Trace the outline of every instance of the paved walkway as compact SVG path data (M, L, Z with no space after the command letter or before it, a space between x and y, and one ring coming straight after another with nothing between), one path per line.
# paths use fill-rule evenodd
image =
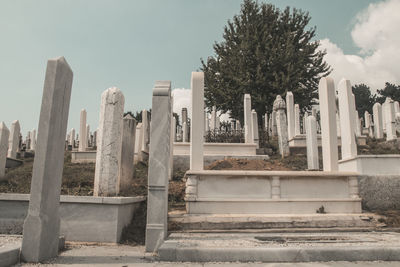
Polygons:
M79 266L143 266L202 266L210 267L231 266L260 266L273 267L277 266L290 267L294 266L303 267L322 267L326 266L335 267L392 267L396 267L400 266L400 262L326 262L304 263L195 263L159 262L151 255L145 255L143 246L111 245L88 245L75 244L71 245L68 245L66 250L61 253L58 258L51 260L39 266L64 266L68 265ZM26 264L22 264L22 266L37 266L39 265Z

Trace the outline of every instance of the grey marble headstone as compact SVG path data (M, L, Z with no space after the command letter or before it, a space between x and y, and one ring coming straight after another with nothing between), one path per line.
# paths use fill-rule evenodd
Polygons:
M1 122L0 125L0 179L4 177L5 175L5 171L7 152L8 148L9 136L10 132L4 122Z
M23 232L23 239L21 253L21 257L24 261L33 262L38 262L57 256L59 245L60 218L59 211L61 184L64 160L64 143L66 135L70 101L73 73L70 67L63 57L48 60L43 92L42 102L39 122L38 135L33 168L28 214L24 223Z
M11 126L9 139L8 152L7 156L11 158L16 158L17 152L19 150L20 134L20 125L18 120L17 120L13 122Z
M121 160L120 166L119 177L119 181L120 191L124 190L128 188L132 185L133 178L134 172L134 166L133 164L134 160L135 142L136 124L136 120L128 113L123 119L122 128L123 126L122 133Z
M170 150L171 120L171 81L157 81L153 90L152 105L152 114L150 139L151 139L149 154L148 183L148 191L147 216L145 250L148 252L155 252L167 236L167 223L168 201L168 180L169 176Z

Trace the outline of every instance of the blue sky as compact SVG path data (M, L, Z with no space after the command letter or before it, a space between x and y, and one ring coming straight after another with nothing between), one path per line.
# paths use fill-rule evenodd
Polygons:
M91 0L84 1L24 0L0 0L0 121L4 121L9 128L12 121L18 119L24 134L33 128L37 128L39 116L46 62L48 58L64 56L74 71L74 76L68 128L79 129L79 113L82 108L86 108L91 129L97 127L101 93L106 89L113 86L120 88L125 96L125 110L139 110L151 107L151 91L156 80L171 80L173 88L190 88L190 72L200 68L200 58L205 58L213 53L212 46L214 42L221 40L224 25L235 14L239 13L241 0L208 0L197 1L181 0L111 1ZM307 0L267 1L281 7L290 6L309 11L312 18L310 25L317 26L317 39L326 39L329 45L336 45L343 54L359 55L361 44L355 44L352 32L357 22L356 17L372 3L383 1Z

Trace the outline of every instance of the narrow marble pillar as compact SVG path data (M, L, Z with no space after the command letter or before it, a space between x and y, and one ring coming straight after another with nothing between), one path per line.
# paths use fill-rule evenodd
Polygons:
M86 147L88 148L90 145L90 125L86 124Z
M386 107L387 112L386 119L386 140L388 141L393 140L397 138L396 134L395 119L394 101L390 99Z
M294 135L296 136L301 134L300 127L300 109L298 104L295 104L294 107Z
M97 150L97 137L98 129L95 129L97 130L93 132L93 146L95 146ZM135 134L136 136L136 133Z
M230 132L233 132L235 128L235 122L236 121L232 120L230 122Z
M36 129L34 129L31 131L30 140L30 149L34 151L36 150L36 142L37 144L36 135Z
M87 148L87 131L86 133L87 127L86 129L87 124L86 123L87 113L85 109L82 109L80 113L80 123L79 142L79 146L78 151L84 152Z
M170 148L171 114L171 81L157 81L153 90L152 104L151 137L149 156L148 182L147 218L146 227L146 235L145 248L146 252L156 252L166 237L168 232L167 224L168 200L168 173L170 161Z
M394 101L394 108L395 114L400 113L400 106L398 101Z
M170 155L169 159L170 159L169 163L169 167L168 180L172 180L173 178L173 152L175 133L176 124L173 109L174 111L174 98L171 93L171 98L170 102L171 106L171 123L170 144Z
M124 95L118 88L114 87L106 90L102 93L101 97L100 116L99 120L98 143L96 158L94 185L94 196L116 196L119 191L118 181L121 155L122 133L122 122L124 110Z
M381 108L382 106L382 125L383 133L386 133L386 123L387 111L387 107L390 100L390 98L388 97L386 97L385 101L382 105Z
M288 141L288 133L286 117L285 111L286 105L285 107L285 102L281 97L279 94L273 104L273 108L276 113L277 130L278 138L278 142L280 154L283 158L289 155L290 155L290 153Z
M368 129L370 125L369 122L370 124L369 119L369 113L370 112L366 111L364 113L364 124L365 128L366 128Z
M306 136L307 152L307 157L308 169L311 170L318 170L319 168L319 159L318 150L317 133L316 118L312 116L308 116L306 119L306 128L307 128L306 132L307 132Z
M275 110L272 113L272 136L277 136L278 132L277 131L277 114Z
M30 198L28 212L23 228L23 237L21 251L21 260L28 262L40 262L57 256L59 247L60 227L60 214L59 212L61 185L64 161L64 149L70 102L73 74L71 69L63 57L48 60L39 121L37 148L35 152L30 193Z
M306 124L306 120L309 115L308 116L308 112L304 112L303 117L303 132L301 133L306 134L307 130Z
M341 128L340 117L339 112L336 112L336 119L337 131L338 137L341 137Z
M351 92L350 104L352 112L350 113L351 119L355 127L353 128L357 137L361 136L362 134L362 128L360 124L359 114L356 108L355 95L352 93Z
M31 138L30 140L31 136L31 132L29 131L28 130L25 141L26 145L26 149L29 150L30 150L31 146Z
M252 116L252 130L253 138L252 136L253 144L254 142L257 146L258 149L259 147L259 141L258 124L258 120L256 111L253 109L251 114Z
M4 178L5 174L6 161L8 148L9 142L10 131L9 130L3 121L0 124L0 179Z
M186 121L184 121L182 126L183 142L188 142L188 126Z
M269 114L265 113L264 118L264 129L267 133L269 128L268 126L269 120L268 119L268 115Z
M339 83L338 87L339 109L341 115L340 117L341 139L341 148L342 160L353 158L357 156L357 148L354 126L353 119L351 115L353 111L352 100L352 89L350 81L343 78Z
M204 121L205 125L205 134L208 134L209 130L210 130L209 125L208 113L205 111L204 112L205 123Z
M361 136L362 134L362 130L361 132L362 127L361 122L358 111L355 111L355 117L354 115L355 121L355 127L356 125L355 132L357 137Z
M372 115L370 114L368 114L368 119L369 125L368 129L369 135L370 138L374 138L375 137L374 132L373 124L372 119Z
M129 113L123 117L122 124L122 139L121 152L119 172L119 191L123 191L128 189L132 184L134 173L134 167L133 163L134 161L135 143L136 125L136 121Z
M204 137L203 133L204 125L204 72L192 72L191 82L192 94L192 120L191 131L190 152L190 170L203 170L204 166L203 165L204 157L203 153Z
M8 151L7 156L11 158L16 158L17 152L19 149L20 129L20 125L18 120L15 120L12 124L10 130L9 140L8 147Z
M316 118L317 121L317 109L314 107L312 107L311 114L314 118ZM318 125L318 120L317 123Z
M220 131L220 118L218 114L216 114L215 123L215 127L217 131Z
M375 103L372 109L374 117L374 124L375 138L377 139L381 139L383 138L383 134L382 117L382 107L380 103Z
M150 132L150 125L148 117L148 111L144 109L142 112L142 135L141 148L140 152L142 151L149 152L149 148L150 136L149 138Z
M70 132L70 138L69 142L73 149L75 146L75 130L73 127Z
M182 115L182 125L184 122L188 123L188 115L187 108L182 108L182 113L181 111Z
M250 94L245 94L244 97L244 121L245 139L245 143L253 143L252 137L253 135L252 130L251 107L251 98Z
M216 129L216 106L213 106L212 109L211 113L210 128L211 131L215 131Z
M324 77L320 79L319 86L319 99L321 123L321 130L323 162L323 171L338 171L338 153L336 117L336 96L334 82L332 78L328 77Z
M173 142L176 142L176 119L174 115L172 118L172 125L173 125L172 129L172 133L171 133L173 137L172 140L173 138Z
M290 91L288 91L286 95L286 105L287 113L288 131L288 138L289 140L293 139L293 138L295 134L295 122L294 103L294 97L292 92Z

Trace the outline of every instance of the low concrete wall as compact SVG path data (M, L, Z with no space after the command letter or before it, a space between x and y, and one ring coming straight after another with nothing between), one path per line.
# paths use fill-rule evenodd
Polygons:
M187 213L192 214L228 213L247 214L306 214L315 213L322 205L327 213L361 213L361 200L358 194L357 173L341 172L297 171L217 171L207 170L205 171L187 171L187 176L185 201Z
M339 161L339 171L352 171L357 172L363 175L400 175L400 155L358 155L356 157Z
M377 210L381 211L390 210L400 210L400 174L396 175L379 175L369 176L367 175L358 177L359 183L359 194L362 199L362 203L363 209L368 210Z
M134 212L139 206L141 202L145 201L146 197L102 197L70 196L62 195L60 201L60 215L61 219L60 226L60 235L63 235L67 241L104 242L119 242L123 228L131 222ZM3 194L0 194L0 233L7 234L15 234L22 233L23 223L27 214L29 203L29 194Z

